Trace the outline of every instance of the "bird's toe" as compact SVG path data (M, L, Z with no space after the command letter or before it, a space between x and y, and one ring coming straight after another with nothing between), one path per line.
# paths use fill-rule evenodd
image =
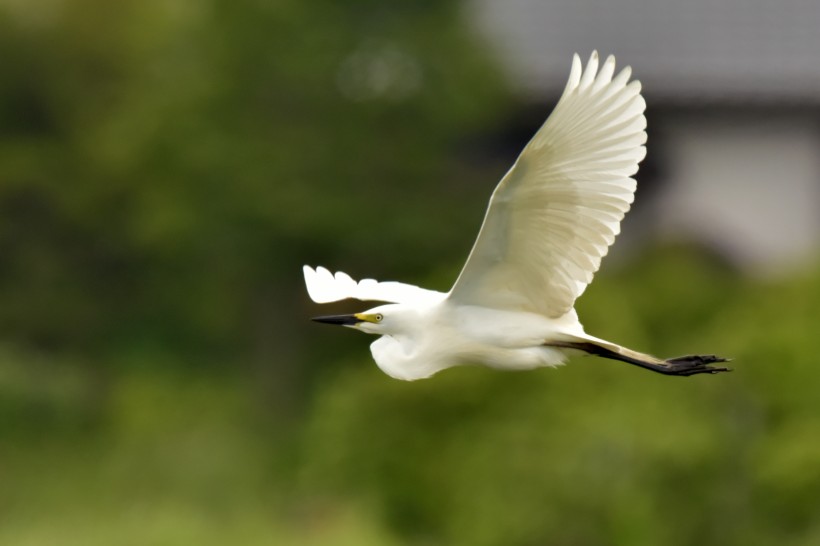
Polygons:
M708 373L712 374L731 371L731 368L710 366L710 364L725 362L730 360L714 355L687 355L666 360L667 368L669 374L674 375L689 376L704 373Z

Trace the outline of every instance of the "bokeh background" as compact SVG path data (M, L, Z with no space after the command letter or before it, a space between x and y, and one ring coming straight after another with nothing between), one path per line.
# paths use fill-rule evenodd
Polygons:
M0 0L0 545L410 545L820 545L820 263L820 60L817 2L728 2L415 0L388 2L369 0ZM307 300L300 272L304 263L447 290L469 250L493 186L549 112L563 86L574 50L586 56L595 48L633 66L649 104L649 156L639 174L638 200L609 259L577 306L588 332L660 356L708 351L736 358L734 374L672 379L593 357L575 359L566 367L517 374L463 367L414 384L391 380L373 365L364 336L310 323L311 315L361 310L364 304L345 302L320 308Z

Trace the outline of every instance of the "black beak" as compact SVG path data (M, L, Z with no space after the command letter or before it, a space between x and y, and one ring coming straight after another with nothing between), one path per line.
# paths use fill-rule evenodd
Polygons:
M329 316L323 316L312 318L313 321L330 324L339 325L353 325L362 322L362 321L354 315L333 315Z

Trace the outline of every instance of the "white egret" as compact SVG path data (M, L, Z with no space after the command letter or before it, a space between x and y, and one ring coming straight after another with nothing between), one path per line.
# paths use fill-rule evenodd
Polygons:
M584 353L622 361L664 374L684 376L729 371L711 364L727 361L713 355L695 355L663 360L586 334L573 307L576 299L583 293L620 230L620 222L633 201L636 183L632 178L645 154L645 103L637 80L630 81L631 69L627 67L614 77L615 61L611 55L600 68L597 52L593 52L585 68L575 54L567 86L550 116L528 144L493 193L481 230L462 272L448 294L397 282L355 281L345 273L331 274L326 268L303 267L307 289L312 300L320 304L350 298L390 303L357 314L316 317L315 321L346 326L380 336L371 346L372 356L380 368L395 379L412 380L426 378L445 368L470 363L517 370L562 364L569 355Z

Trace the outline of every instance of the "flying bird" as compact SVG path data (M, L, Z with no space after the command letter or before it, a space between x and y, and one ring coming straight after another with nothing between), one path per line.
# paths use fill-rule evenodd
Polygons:
M600 67L597 52L593 52L584 69L578 54L574 55L568 82L554 110L494 190L479 235L455 284L447 294L397 282L378 282L370 278L357 282L345 273L303 266L308 295L318 304L350 298L387 303L356 314L315 317L318 322L340 325L380 336L371 346L372 357L384 372L397 379L418 380L459 364L481 364L495 368L521 370L560 365L572 354L589 354L624 362L662 374L682 376L730 371L712 364L728 361L714 355L694 355L662 360L586 334L574 308L575 300L583 293L620 230L620 223L634 199L638 164L645 156L645 105L639 81L630 79L632 71L628 66L615 75L615 58L610 55Z

